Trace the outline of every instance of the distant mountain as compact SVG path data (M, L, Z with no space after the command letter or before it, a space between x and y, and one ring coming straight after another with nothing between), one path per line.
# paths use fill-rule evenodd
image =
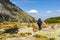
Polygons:
M31 16L26 13L21 9L14 4L12 3L8 0L0 0L0 22L8 21L17 22L17 21L20 22L35 22L35 19Z
M60 23L60 17L53 17L46 19L45 22L48 23Z

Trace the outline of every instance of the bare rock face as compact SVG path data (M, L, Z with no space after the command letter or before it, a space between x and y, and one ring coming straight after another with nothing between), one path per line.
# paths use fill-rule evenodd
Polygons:
M35 19L33 17L27 14L23 10L18 7L16 5L10 2L10 0L0 0L0 14L2 14L2 15L0 15L0 16L2 16L2 20L4 20L3 22L7 20L4 20L4 16L3 15L8 15L9 16L9 20L8 21L13 21L14 22L14 21L19 21L19 22L35 22ZM0 18L1 19L1 18ZM6 18L5 18L6 19ZM1 21L1 20L0 20Z
M9 2L9 0L0 0L1 1Z

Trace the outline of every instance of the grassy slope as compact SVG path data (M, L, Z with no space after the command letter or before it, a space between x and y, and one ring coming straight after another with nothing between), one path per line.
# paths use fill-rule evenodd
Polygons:
M48 23L60 23L60 17L53 17L46 19L45 22Z

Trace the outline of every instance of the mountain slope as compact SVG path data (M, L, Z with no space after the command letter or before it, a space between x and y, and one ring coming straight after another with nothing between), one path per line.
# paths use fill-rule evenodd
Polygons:
M45 22L48 23L60 23L60 17L53 17L46 19Z
M35 19L31 16L27 14L21 9L14 4L12 3L8 0L0 0L0 22L6 21L10 21L15 22L15 21L22 22L35 22Z

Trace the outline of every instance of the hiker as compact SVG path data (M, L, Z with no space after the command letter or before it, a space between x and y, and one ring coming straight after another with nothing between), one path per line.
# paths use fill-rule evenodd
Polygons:
M41 19L38 19L37 24L39 28L39 30L43 29L41 27L42 23Z

